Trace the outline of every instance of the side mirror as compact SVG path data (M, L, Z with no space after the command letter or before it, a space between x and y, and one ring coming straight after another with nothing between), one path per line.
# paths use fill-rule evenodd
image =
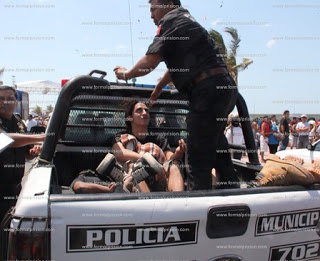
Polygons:
M314 146L310 143L309 143L306 148L311 151L314 151L315 147L316 146Z

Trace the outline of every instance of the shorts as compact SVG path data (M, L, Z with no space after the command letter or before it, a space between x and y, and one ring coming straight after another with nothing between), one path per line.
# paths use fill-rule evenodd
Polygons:
M267 136L265 139L261 134L260 139L260 151L263 152L268 152L268 140Z

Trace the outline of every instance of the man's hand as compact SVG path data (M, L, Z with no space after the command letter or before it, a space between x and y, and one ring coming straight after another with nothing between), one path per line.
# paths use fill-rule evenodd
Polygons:
M179 140L179 145L176 149L174 154L175 159L182 159L183 155L185 152L187 148L187 146L184 140L182 139Z
M110 183L106 188L107 192L106 190L106 193L110 193L114 192L116 188L116 184L114 183Z
M128 80L125 77L125 72L129 71L124 67L118 66L116 66L113 71L114 71L117 78L117 79L122 80Z
M34 157L36 157L40 154L41 146L42 145L35 145L34 147L29 150L29 154Z

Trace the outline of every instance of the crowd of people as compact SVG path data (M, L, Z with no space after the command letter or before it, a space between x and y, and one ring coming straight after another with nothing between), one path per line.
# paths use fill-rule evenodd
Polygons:
M283 113L282 118L278 121L276 115L266 116L252 120L251 125L255 141L257 151L260 151L260 162L265 164L265 157L266 153L274 154L278 151L289 149L297 149L306 148L308 144L317 141L320 137L320 118L317 122L315 118L308 118L306 114L303 114L299 117L293 117L290 120L290 112L286 109ZM230 116L229 123L225 131L225 134L230 144L244 145L244 140L239 117L235 116ZM233 158L240 159L244 153L233 152Z
M50 113L47 117L37 116L32 115L34 114L29 114L28 116L28 120L25 121L23 120L27 128L27 132L32 133L44 133L48 125L48 124L50 117Z

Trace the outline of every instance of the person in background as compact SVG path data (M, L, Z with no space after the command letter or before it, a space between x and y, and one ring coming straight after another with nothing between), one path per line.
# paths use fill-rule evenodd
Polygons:
M309 139L309 143L313 143L315 141L316 133L317 128L315 120L312 119L308 121L308 122L310 126Z
M276 124L272 124L271 128L271 132L268 138L268 145L270 152L270 153L275 154L277 151L279 144L279 142L276 137L275 134L278 133L278 129Z
M292 150L294 146L296 149L297 145L298 137L298 133L296 131L296 127L298 122L296 117L293 117L293 118L289 125L290 129L290 131L292 138L291 148Z
M272 115L271 118L270 122L271 120L271 128L273 125L277 125L277 123L276 116L274 115Z
M296 129L296 130L299 135L297 149L306 148L309 143L309 137L310 125L307 121L307 116L306 114L302 114L301 117L301 122L298 123Z
M316 129L317 127L316 132L315 141L319 140L320 136L320 120L319 118L317 123L316 121Z
M253 120L251 125L254 139L255 140L256 150L258 150L260 146L260 142L259 141L260 137L258 137L258 128L257 121Z
M40 151L40 146L27 146L29 145L38 143L44 141L46 135L33 135L27 134L27 129L23 122L13 114L18 103L17 100L17 94L14 88L9 86L0 86L0 131L5 133L15 141L0 154L0 172L1 176L0 191L0 221L2 220L6 212L11 206L15 205L16 199L20 191L20 183L24 174L25 166L25 160L26 156L31 159L31 158L39 155Z
M260 140L260 154L261 158L260 162L263 163L265 163L266 162L264 158L264 155L267 151L268 153L268 138L270 134L270 127L269 123L268 116L264 116L263 119L263 121L261 125L261 130L260 135L261 133Z
M290 136L289 129L289 124L288 120L290 113L288 110L285 110L283 113L282 120L281 118L280 125L280 132L284 135L284 139L280 142L280 146L279 151L284 150L286 150L287 147L289 142L289 134Z
M29 114L28 119L26 122L27 130L29 133L31 130L31 128L38 125L38 122L33 118L32 114Z
M242 145L244 145L244 138L242 129L240 126L240 119L237 117L233 117L231 121L231 126L226 132L226 137L228 141L229 144ZM234 159L242 160L241 159L242 155L242 151L234 150L234 148L231 152L232 155Z

